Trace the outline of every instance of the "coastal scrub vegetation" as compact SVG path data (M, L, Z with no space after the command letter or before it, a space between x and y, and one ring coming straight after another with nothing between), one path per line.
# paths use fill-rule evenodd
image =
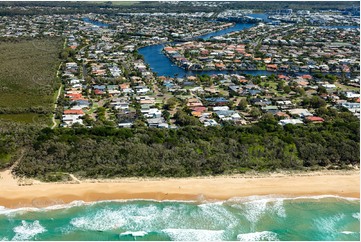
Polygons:
M270 171L278 169L316 169L321 167L335 169L347 168L359 164L359 121L352 114L345 112L334 114L330 112L326 115L334 115L332 121L319 124L304 126L287 125L283 127L277 124L275 120L266 117L259 123L249 127L238 127L231 125L220 127L187 126L177 129L157 129L142 127L130 129L124 128L119 129L110 127L80 128L59 128L55 129L26 126L19 124L13 124L13 129L1 128L1 151L0 159L5 159L20 149L26 150L24 157L13 170L14 174L21 176L34 177L46 180L52 174L62 174L73 173L83 177L93 178L126 177L134 176L145 177L163 176L168 177L180 177L242 173L249 170L264 171Z
M58 56L61 49L63 41L59 38L50 38L46 39L22 40L15 39L0 43L0 102L0 119L7 119L15 121L23 121L28 123L37 122L50 122L49 114L51 114L54 101L54 94L56 89L59 88L60 82L56 80L55 74L60 62Z

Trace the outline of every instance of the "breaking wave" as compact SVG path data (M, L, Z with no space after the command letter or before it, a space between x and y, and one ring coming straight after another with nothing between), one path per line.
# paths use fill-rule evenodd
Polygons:
M45 232L47 230L42 226L41 226L38 220L37 220L33 222L27 222L23 220L22 221L20 226L14 227L13 231L16 233L12 240L20 241L23 240L29 240L33 238L38 234Z
M103 231L112 230L120 227L123 226L126 222L122 215L119 211L113 211L108 209L104 209L99 211L94 214L92 214L89 216L84 216L72 219L70 222L70 224L77 228L84 230L99 231Z
M208 230L188 229L165 229L161 231L165 233L172 239L170 240L183 241L219 241L224 239L224 230Z
M354 213L353 212L352 217L360 221L360 213Z
M338 214L331 216L323 217L315 219L314 223L318 230L319 231L324 234L325 234L325 237L329 240L335 238L339 232L338 233L339 229L341 223L342 225L342 220L346 217L345 214L341 213L338 213Z
M70 239L77 235L89 238L93 235L100 239L125 239L141 239L156 238L162 240L196 240L200 241L225 240L280 240L292 238L299 239L333 240L342 239L358 239L360 234L358 229L360 216L359 209L359 202L352 202L359 199L353 199L331 196L297 197L293 198L276 196L252 196L234 198L223 201L161 201L136 199L132 200L116 200L93 202L76 201L69 204L52 206L45 208L30 208L8 209L0 206L0 227L5 228L0 235L0 240L40 240L52 237ZM305 211L305 221L297 216ZM302 222L302 226L297 229L293 226ZM58 224L54 228L54 222Z
M263 231L261 232L248 233L242 234L238 234L237 236L237 240L244 241L277 241L279 240L278 237L277 233L276 233L269 231Z

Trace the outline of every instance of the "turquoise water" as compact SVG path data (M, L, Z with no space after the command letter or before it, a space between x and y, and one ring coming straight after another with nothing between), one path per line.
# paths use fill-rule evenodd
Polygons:
M0 208L0 240L146 240L194 240L198 241L217 240L341 240L360 240L360 201L356 199L349 199L331 196L324 197L280 198L254 196L256 197L236 198L225 201L211 202L196 202L166 201L162 202L146 200L105 201L93 203L75 202L68 205L55 206L41 209L35 208L12 209Z

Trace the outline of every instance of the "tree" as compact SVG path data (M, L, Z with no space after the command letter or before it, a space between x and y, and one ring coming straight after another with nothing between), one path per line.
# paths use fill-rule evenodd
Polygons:
M296 92L302 96L304 96L306 94L305 90L301 87L297 87L295 90Z
M277 86L277 90L280 91L281 91L285 88L284 87L285 82L283 80L279 82L278 82Z
M328 93L326 88L322 86L319 86L317 90L318 94L327 94Z
M290 86L287 85L283 87L283 91L287 94L291 92L291 90Z
M238 109L243 111L247 111L248 107L248 103L246 99L244 98L242 98L239 103L237 107Z
M60 54L60 59L65 60L69 57L69 52L68 52L64 50L64 52L63 50Z
M176 105L178 101L175 97L172 97L168 99L167 102L164 106L164 108L168 110L172 110Z
M260 108L253 107L250 112L249 114L254 118L259 118L257 117L261 116L262 113L261 112L259 109Z
M310 99L310 103L311 107L316 108L318 108L326 106L326 104L327 104L325 100L324 100L318 96L314 96Z
M199 125L200 123L198 119L192 116L190 116L185 112L181 110L178 110L174 116L174 117L176 120L176 124L183 126L190 125L190 126Z
M169 111L165 110L163 110L162 114L164 118L165 118L168 122L170 118L170 114Z

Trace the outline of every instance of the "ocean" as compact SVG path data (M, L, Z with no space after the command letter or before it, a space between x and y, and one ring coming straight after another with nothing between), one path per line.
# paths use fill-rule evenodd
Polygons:
M58 205L46 208L31 208L9 209L0 206L0 240L98 240L107 241L112 240L163 241L180 240L187 241L236 240L240 241L301 240L340 240L344 241L355 240L360 241L360 200L333 196L286 198L271 196L254 196L242 198L235 198L224 201L168 201L136 200L104 201L88 203L76 201L66 205Z

